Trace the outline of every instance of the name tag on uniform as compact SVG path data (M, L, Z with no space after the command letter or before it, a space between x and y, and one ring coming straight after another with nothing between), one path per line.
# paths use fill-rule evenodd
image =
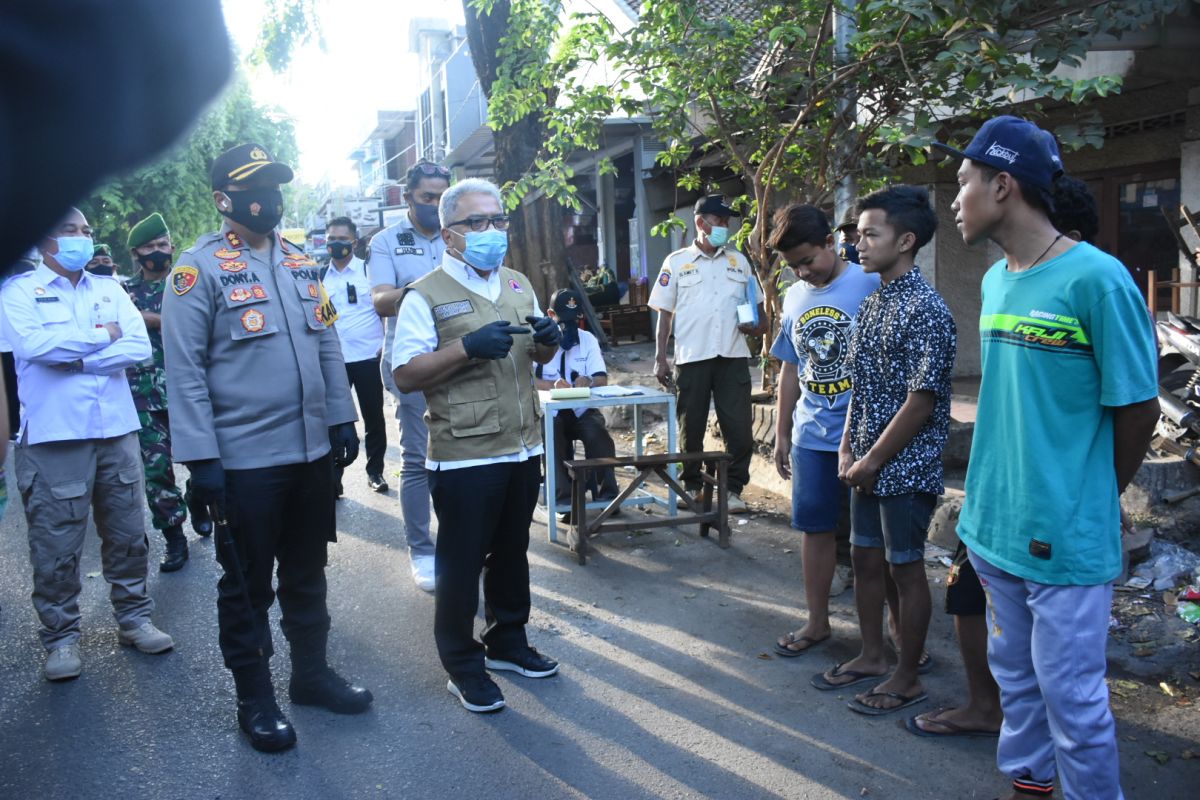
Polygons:
M398 256L407 255L423 256L425 252L423 248L415 247L396 247L393 254Z
M35 297L35 302L40 303L44 303L59 302L60 298L53 296L45 296L41 297Z
M472 313L474 310L470 300L463 300L450 303L443 304L436 306L432 309L434 316L437 321L444 321L454 317Z

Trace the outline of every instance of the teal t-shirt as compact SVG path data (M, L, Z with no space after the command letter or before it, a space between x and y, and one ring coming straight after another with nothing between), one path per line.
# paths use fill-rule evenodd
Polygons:
M1119 505L1114 464L1113 409L1157 397L1156 338L1145 302L1122 262L1083 242L1055 259L1023 272L1009 272L1003 259L992 266L982 281L981 341L982 381L959 534L968 547L994 565L1023 579L1054 585L1098 585L1114 580L1122 570Z

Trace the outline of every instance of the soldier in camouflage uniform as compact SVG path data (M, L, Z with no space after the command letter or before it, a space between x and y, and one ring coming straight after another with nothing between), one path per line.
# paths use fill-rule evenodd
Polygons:
M145 476L145 491L154 527L162 531L166 541L166 553L159 571L170 572L182 568L188 558L187 540L182 527L187 515L187 508L176 482L172 463L161 325L162 297L174 250L166 224L160 214L154 213L132 227L128 240L132 259L140 271L124 285L146 323L153 351L151 359L128 371L130 385L141 426L139 433ZM205 509L199 514L193 513L193 528L203 537L212 533L212 524Z

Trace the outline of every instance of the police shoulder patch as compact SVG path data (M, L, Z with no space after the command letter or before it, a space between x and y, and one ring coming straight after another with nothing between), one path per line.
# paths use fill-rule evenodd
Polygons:
M171 274L170 279L170 284L174 293L178 296L184 295L193 288L198 280L199 272L195 267L191 266L182 265L176 267Z
M671 273L669 269L664 268L660 273L658 280L659 285L666 287L670 284Z
M474 309L470 300L463 300L434 306L432 310L436 321L444 321L451 318L472 313Z

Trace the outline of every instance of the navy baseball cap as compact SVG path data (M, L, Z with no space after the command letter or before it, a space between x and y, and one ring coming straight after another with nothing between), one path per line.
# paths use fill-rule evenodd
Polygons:
M559 321L568 322L576 320L582 312L582 299L577 291L570 289L560 289L552 296L550 305Z
M961 151L936 141L932 146L945 152L980 163L1011 174L1019 180L1050 191L1055 179L1063 173L1063 166L1057 142L1053 136L1033 123L1017 117L1005 115L993 118L984 123L965 150Z
M699 199L695 204L694 211L695 215L700 215L709 214L721 218L727 218L735 216L740 216L725 202L725 196L721 194L712 194Z

